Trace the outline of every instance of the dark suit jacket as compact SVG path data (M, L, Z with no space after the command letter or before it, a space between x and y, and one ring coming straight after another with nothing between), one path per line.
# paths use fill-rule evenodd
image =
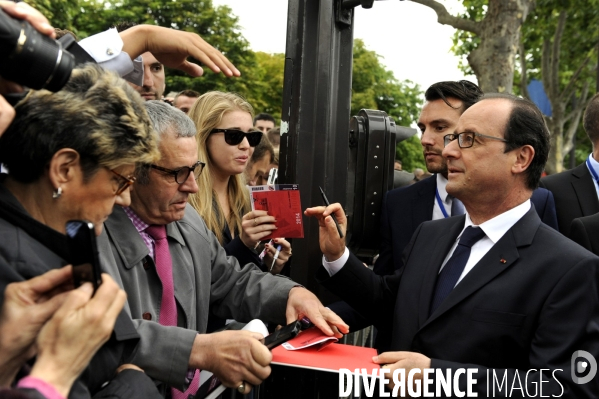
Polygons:
M375 273L382 275L392 274L403 266L402 253L418 226L423 222L432 220L432 216L435 199L436 185L436 177L435 175L410 186L389 191L384 197L381 216L381 250L378 258L374 266ZM540 188L533 192L531 200L539 216L544 223L557 230L558 226L554 200L552 194L547 190Z
M599 213L594 215L578 218L573 220L570 233L572 241L573 240L595 254L599 255Z
M378 276L365 267L352 255L344 267L331 278L323 267L318 270L317 279L330 290L341 297L362 314L367 315L379 330L392 330L391 350L420 352L432 359L431 368L454 369L465 367L476 367L479 397L486 397L487 369L494 369L501 376L507 371L507 381L513 381L517 368L524 385L523 375L530 369L564 369L556 373L565 391L563 398L599 398L599 378L585 385L574 384L570 376L571 355L578 349L599 356L599 335L596 330L599 320L599 258L542 223L532 208L490 250L464 278L429 318L429 308L439 268L464 225L465 216L422 223L405 251L405 267L390 276ZM559 387L545 382L544 394L560 393ZM539 374L530 373L528 383L539 380Z
M541 179L540 186L546 188L552 192L555 200L559 230L563 234L570 238L570 229L573 220L580 217L592 215L599 212L599 201L597 196L597 192L590 173L585 163L583 163L575 168L558 174L548 176Z

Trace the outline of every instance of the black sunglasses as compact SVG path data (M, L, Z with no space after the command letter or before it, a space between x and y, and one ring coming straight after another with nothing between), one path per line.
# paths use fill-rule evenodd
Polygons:
M165 168L154 164L150 164L150 167L165 173L173 175L177 184L182 184L188 179L189 175L193 172L196 180L200 175L206 163L199 161L190 167L186 166L175 170Z
M259 131L251 131L247 133L237 129L225 129L215 128L210 131L210 134L219 133L224 133L225 142L230 145L237 145L241 143L246 137L251 148L257 146L261 141L263 133Z

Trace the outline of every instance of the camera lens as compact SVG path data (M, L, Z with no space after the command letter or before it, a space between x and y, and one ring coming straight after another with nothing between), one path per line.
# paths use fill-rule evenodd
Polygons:
M2 55L0 62L0 76L6 79L34 89L45 88L52 91L59 91L68 80L75 63L73 55L63 49L61 44L55 40L39 33L27 21L18 21L10 18L4 12L0 11L0 47Z

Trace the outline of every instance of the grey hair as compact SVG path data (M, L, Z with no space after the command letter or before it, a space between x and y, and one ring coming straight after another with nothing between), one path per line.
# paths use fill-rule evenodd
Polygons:
M176 134L176 138L183 137L194 137L196 134L196 128L194 123L185 113L174 107L164 102L155 100L145 102L147 112L152 122L154 130L157 132L159 137L161 137L169 131Z
M182 111L164 102L156 100L145 101L146 110L158 137L158 142L167 134L174 134L176 138L184 138L196 136L196 128L194 122ZM139 166L136 170L136 183L144 185L149 183L149 172L150 166L146 164Z

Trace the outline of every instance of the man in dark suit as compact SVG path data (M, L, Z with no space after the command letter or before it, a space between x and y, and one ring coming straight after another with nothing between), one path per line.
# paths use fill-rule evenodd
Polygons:
M593 151L584 163L573 169L545 177L540 181L540 186L549 189L553 194L556 206L559 229L561 233L569 237L572 221L577 218L592 215L599 212L599 187L597 182L599 178L599 92L589 101L583 119L583 126L593 146Z
M442 157L444 135L453 133L462 113L476 102L483 94L478 86L468 81L445 81L432 84L425 93L425 102L418 120L418 127L422 133L421 142L427 170L435 175L407 187L392 190L386 193L383 202L381 217L381 244L379 256L374 266L374 272L380 275L392 274L403 265L401 255L416 229L422 222L453 216L464 212L460 204L453 205L454 198L446 193L445 187L447 183L447 161ZM539 215L544 222L557 230L557 220L553 196L546 189L537 189L533 194L532 200ZM351 317L346 319L351 322Z
M505 377L509 386L520 385L516 394L529 395L543 385L543 395L553 395L565 398L599 398L599 379L595 378L585 384L579 384L577 370L582 363L574 364L579 350L599 356L599 335L595 332L599 317L599 258L544 224L532 208L530 198L537 185L549 153L549 133L539 110L529 101L504 94L485 95L461 116L455 133L446 135L444 154L448 163L448 193L462 200L468 213L464 216L423 223L416 231L404 253L404 267L391 276L379 276L363 266L345 247L330 216L334 212L344 230L347 221L340 204L307 209L306 215L318 217L320 228L320 245L325 258L316 278L329 289L372 320L379 329L392 331L391 351L381 354L373 360L391 370L403 369L407 376L411 370L431 369L452 372L463 391L467 382L455 372L465 368L475 368L474 377L478 382L471 388L481 397L492 396L488 388L501 389L494 384ZM504 385L499 396L513 396Z
M599 213L593 215L574 219L571 226L570 237L571 239L595 254L599 256Z
M417 227L425 221L451 216L453 198L444 190L447 182L447 162L442 156L444 135L454 131L461 114L478 100L484 94L476 84L464 80L436 82L425 91L425 103L418 118L418 127L421 132L421 143L427 170L434 175L410 186L391 190L384 196L381 218L381 250L374 269L377 274L391 274L401 266L401 254ZM456 204L458 210L463 214L463 208ZM439 196L438 202L435 195Z

